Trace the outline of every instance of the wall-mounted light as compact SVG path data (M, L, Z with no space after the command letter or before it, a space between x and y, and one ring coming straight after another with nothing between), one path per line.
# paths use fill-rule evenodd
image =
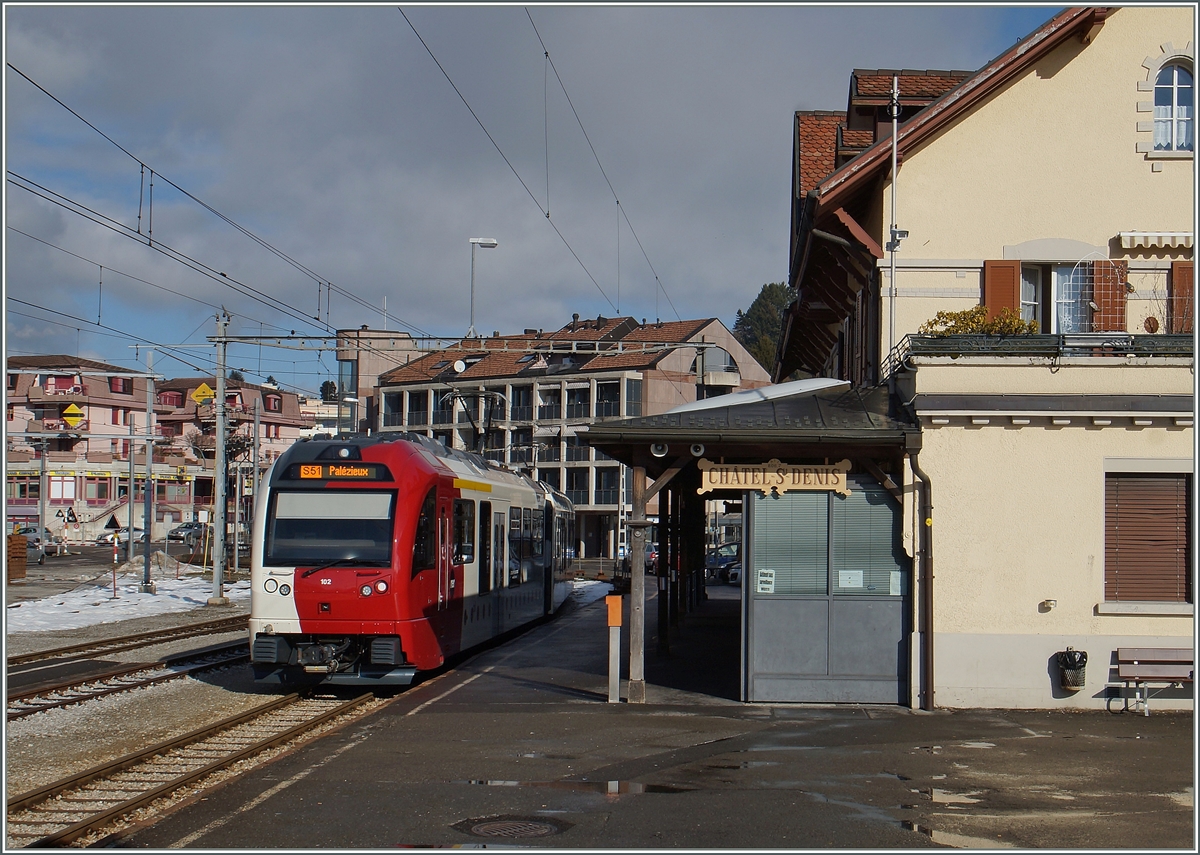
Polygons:
M1057 605L1057 599L1046 599L1041 602L1040 605L1043 610L1048 611L1054 609Z

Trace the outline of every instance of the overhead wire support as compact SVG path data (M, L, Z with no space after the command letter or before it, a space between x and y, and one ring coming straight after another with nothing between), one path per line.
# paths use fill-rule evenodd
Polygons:
M612 308L616 311L615 305L550 217L548 206L544 209L524 180L508 158L430 48L401 7L396 7L431 58L499 154L529 196L535 203L540 211L544 213L547 220L594 285Z

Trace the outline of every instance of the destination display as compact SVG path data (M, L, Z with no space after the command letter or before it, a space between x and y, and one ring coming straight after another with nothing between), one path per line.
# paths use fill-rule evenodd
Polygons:
M317 462L292 464L287 471L287 479L292 480L339 480L362 481L384 481L391 480L390 472L385 465L355 461L326 463Z
M775 458L765 463L751 464L744 463L728 464L701 459L697 463L702 475L702 482L696 493L702 494L714 490L753 490L766 494L773 492L782 493L794 491L831 491L847 497L850 493L850 487L846 476L851 466L850 460L845 460L832 464L786 464Z

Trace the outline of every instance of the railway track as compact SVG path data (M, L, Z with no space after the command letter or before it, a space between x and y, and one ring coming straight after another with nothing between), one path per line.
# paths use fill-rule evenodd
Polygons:
M47 686L41 686L17 693L10 693L7 698L7 720L11 721L44 711L81 703L89 700L185 677L192 673L210 669L248 659L249 653L247 643L239 641L201 652L175 656L158 663L145 663L114 668L100 673L77 677Z
M258 708L72 776L7 800L7 848L63 847L185 787L202 782L205 777L295 738L374 699L370 692L349 701L289 695Z
M34 652L7 658L8 668L51 659L66 661L114 653L179 639L243 630L247 628L248 618L243 615L238 617L202 622L74 645Z

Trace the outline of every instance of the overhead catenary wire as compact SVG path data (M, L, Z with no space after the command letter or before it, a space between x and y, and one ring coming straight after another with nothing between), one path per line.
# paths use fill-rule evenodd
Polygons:
M59 194L9 170L7 179L10 184L46 200L127 238L131 239L228 287L233 290L272 309L309 324L313 324L313 319L299 312L283 301L249 285L185 254L160 241L150 242L146 236L138 234L130 228L63 195ZM317 322L328 331L333 329L327 324Z
M620 212L639 247L654 277L656 288L660 289L675 313L677 320L683 320L653 266L624 208L621 204L619 197L603 166L562 79L527 7L525 7L527 16L542 49L547 63L554 73L566 100L595 159L600 172L612 194ZM549 204L547 191L547 210Z
M159 179L295 269L326 287L328 301L328 292L335 289L340 295L365 308L377 312L378 308L351 291L335 284L256 234L155 170L48 90L9 62L7 66L56 103L62 107L139 165L143 179L146 171L150 171L150 190L148 228L147 239L152 238L153 196L153 183L156 173ZM393 316L393 320L421 335L430 335L427 331ZM142 191L139 190L138 224L133 233L141 235L142 201Z
M611 307L616 311L616 306L590 271L550 216L548 206L544 209L530 188L494 138L448 73L442 65L401 7L396 7L431 58L453 89L528 195L537 206L560 239L594 285Z

